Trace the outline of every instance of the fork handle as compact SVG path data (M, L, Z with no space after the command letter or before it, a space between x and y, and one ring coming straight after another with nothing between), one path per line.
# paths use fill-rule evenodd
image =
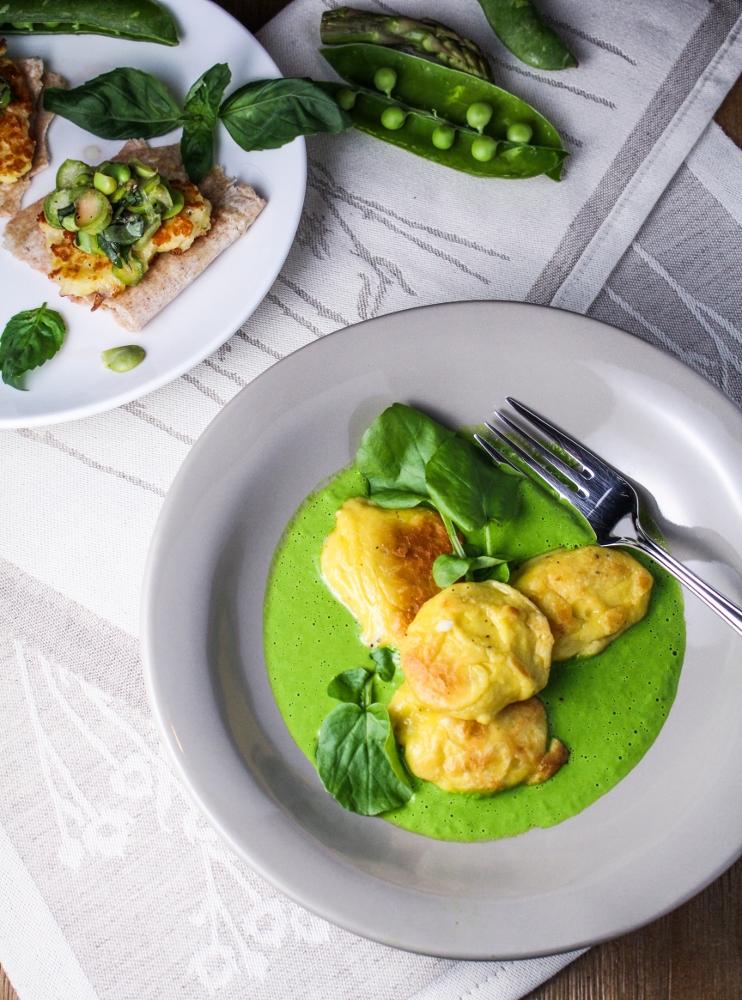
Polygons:
M633 548L648 555L663 567L728 623L738 634L742 635L742 609L702 579L685 565L676 559L649 536L639 523L635 522L638 538L623 538L612 540L609 544L613 546L619 545Z

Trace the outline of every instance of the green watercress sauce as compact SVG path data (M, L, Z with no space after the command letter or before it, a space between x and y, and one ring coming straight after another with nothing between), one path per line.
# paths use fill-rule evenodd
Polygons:
M408 830L442 840L475 842L519 834L533 827L548 827L577 814L616 785L643 757L660 732L675 697L685 646L682 592L678 583L650 561L639 557L655 579L648 615L597 656L553 664L548 686L538 695L547 705L550 730L570 748L570 761L543 786L521 786L490 796L449 793L411 776L414 797L399 809L383 814L383 818ZM368 649L359 641L359 626L351 614L336 600L322 580L319 561L323 541L333 528L335 512L347 498L364 494L365 482L354 467L342 471L307 498L288 526L276 552L265 598L264 635L266 662L275 699L292 737L314 764L318 731L326 715L338 704L327 693L328 684L340 671L368 664ZM559 546L574 547L593 542L585 523L544 491L524 479L518 516L501 528L495 545L499 556L518 562ZM390 683L376 681L376 698L386 704L402 678L399 673Z

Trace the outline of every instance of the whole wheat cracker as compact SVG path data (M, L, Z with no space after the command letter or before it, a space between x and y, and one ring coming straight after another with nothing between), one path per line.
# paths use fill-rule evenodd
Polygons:
M31 139L36 143L31 169L13 184L0 184L0 217L15 215L20 209L23 196L28 188L33 177L48 165L49 159L46 136L49 125L54 115L43 108L43 93L49 87L67 87L65 79L54 73L44 73L42 60L38 56L13 60L24 78L30 94L34 101L34 109L29 122L29 131Z
M180 255L164 253L155 256L142 282L127 288L117 296L105 300L99 308L108 310L121 325L134 332L139 330L186 287L225 249L244 233L266 204L250 186L228 178L219 166L214 166L199 188L212 205L211 228L205 235L198 237L187 251ZM43 208L43 198L20 212L7 224L3 244L12 254L48 275L52 265L43 234L38 224L38 218ZM130 140L113 159L123 161L135 156L170 180L186 180L178 145L151 148L144 140ZM95 305L95 295L83 297L70 297L73 301Z

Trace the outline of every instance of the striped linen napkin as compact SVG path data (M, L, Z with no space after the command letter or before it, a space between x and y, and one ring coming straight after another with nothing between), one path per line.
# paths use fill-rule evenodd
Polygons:
M542 3L581 59L579 71L545 75L525 68L496 45L476 4L430 0L425 11L479 41L492 54L498 78L554 120L572 152L561 186L546 179L483 185L355 133L309 140L309 190L297 240L280 276L260 308L223 348L193 371L144 399L99 416L50 428L0 432L0 657L3 680L0 689L0 959L22 1000L206 997L263 1000L516 1000L573 959L574 954L511 964L453 962L400 952L353 936L307 913L260 879L222 843L184 793L163 756L146 702L137 649L139 588L147 549L164 494L199 433L239 389L285 354L342 326L397 309L447 300L504 298L549 303L599 317L666 348L742 402L742 154L709 120L742 67L742 21L737 0L659 0L655 2L551 0ZM316 51L321 0L295 0L261 35L285 73L328 77ZM420 12L420 0L399 0L398 10Z

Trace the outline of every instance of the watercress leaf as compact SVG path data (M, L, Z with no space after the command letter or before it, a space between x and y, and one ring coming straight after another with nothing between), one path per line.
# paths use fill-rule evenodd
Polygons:
M327 689L328 696L340 701L352 703L362 706L366 684L374 673L366 668L355 668L343 672L335 677L330 683Z
M435 559L432 569L433 577L437 586L444 589L464 577L467 572L472 561L472 558L459 557L454 555L442 554Z
M377 504L382 507L395 509L410 508L417 506L422 503L429 502L429 497L400 490L379 490L372 492L371 499Z
M507 562L503 561L489 569L485 569L480 572L475 572L475 580L479 581L489 579L504 583L508 583L510 576L510 570Z
M469 573L485 570L490 571L477 576L477 580L496 579L500 580L500 576L492 575L504 565L507 573L507 563L503 560L493 557L486 556L460 557L446 554L442 554L436 558L433 564L433 576L437 585L443 589L451 585ZM502 582L506 582L510 574L507 574Z
M426 484L426 465L443 443L453 437L453 433L422 412L400 403L395 403L382 413L364 433L356 457L359 472L369 480L373 500L377 491L398 491L428 497L428 490Z
M219 109L225 90L231 79L231 73L228 64L215 64L200 77L193 85L186 96L184 104L184 113L187 118L192 117L203 119L214 128L218 119Z
M385 707L375 702L365 710L356 704L345 703L335 707L326 717L320 730L317 754L317 768L324 786L345 809L364 815L375 815L404 805L411 798L412 793L399 760L388 713Z
M181 158L189 180L198 186L211 169L214 161L214 127L202 119L195 118L187 120L184 124L180 145Z
M381 681L388 681L392 680L399 662L399 656L398 652L390 647L380 647L373 650L370 655L376 664L375 672Z
M490 520L503 521L515 516L521 478L507 475L470 442L458 437L452 437L441 444L427 464L425 471L427 489L435 505L464 531L469 532L483 528Z
M62 316L57 312L48 308L45 303L38 308L17 313L8 322L0 338L0 367L3 382L16 389L24 390L23 377L27 371L34 369L50 359L58 352L65 338L66 326Z
M124 66L101 75L72 90L49 88L44 92L44 107L97 136L108 139L150 138L166 134L183 123L184 116L166 86L148 72Z
M480 556L472 559L470 567L470 570L474 571L498 567L507 563L503 560L495 557L485 556Z
M320 133L338 133L353 125L349 115L341 109L333 97L312 80L305 78L287 78L255 81L242 86L228 97L220 109L219 116L234 140L246 151L278 148L299 136Z

